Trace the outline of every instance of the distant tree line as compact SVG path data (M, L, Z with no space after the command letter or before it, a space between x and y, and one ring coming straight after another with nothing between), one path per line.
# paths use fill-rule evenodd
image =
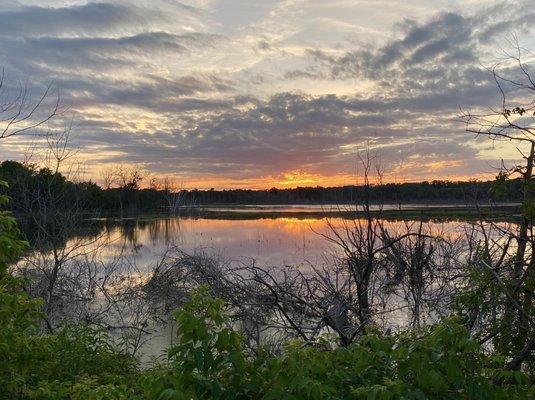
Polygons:
M508 187L499 197L494 194L494 181L477 181L459 182L435 180L413 183L389 183L368 187L371 202L392 203L425 202L472 202L476 200L483 201L493 199L501 201L520 201L520 181L507 181ZM300 204L329 203L338 204L351 203L362 200L365 190L364 186L348 185L337 187L303 187L279 189L275 188L264 190L233 189L225 190L193 190L188 193L190 198L195 199L198 204L290 204L295 203Z
M474 181L460 182L436 180L413 183L389 183L368 187L352 185L337 187L303 187L279 189L275 188L263 190L239 189L217 190L187 190L151 184L149 188L141 188L140 183L143 178L138 171L121 171L121 181L114 187L104 188L91 181L72 182L60 173L47 168L42 168L34 164L27 164L14 161L3 161L0 165L0 178L9 183L8 195L12 198L12 210L17 213L27 213L41 206L41 199L53 192L59 194L66 208L74 202L83 210L121 213L165 211L171 207L170 196L180 194L180 204L188 206L195 205L232 204L317 204L324 203L343 204L358 201L365 195L364 190L367 190L372 202L393 203L427 202L432 203L447 202L472 203L492 200L510 202L521 201L522 184L519 179L508 180L505 187L500 186L500 190L496 190L496 181Z

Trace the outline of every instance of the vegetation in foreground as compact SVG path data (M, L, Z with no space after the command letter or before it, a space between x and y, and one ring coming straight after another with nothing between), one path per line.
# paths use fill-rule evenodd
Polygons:
M142 370L137 360L121 353L105 333L82 326L67 326L55 334L43 335L36 332L37 304L20 294L9 293L3 287L1 307L1 356L4 361L0 367L0 392L4 398L23 399L526 399L535 397L535 387L524 372L503 370L503 357L485 355L463 326L453 318L426 329L394 336L366 335L355 345L333 348L328 337L312 345L296 341L288 344L280 356L271 356L261 350L254 354L246 352L240 335L228 327L220 301L210 297L205 289L196 292L184 308L176 313L179 334L177 344L169 349L167 362Z
M189 302L175 314L179 334L176 344L168 350L168 361L143 369L134 357L124 354L105 332L83 325L65 326L51 335L40 332L40 299L30 299L20 291L19 280L8 273L8 263L17 258L26 244L17 239L18 231L15 220L4 211L0 216L0 390L1 398L22 399L526 399L535 397L535 388L529 375L519 370L510 371L503 368L505 358L498 354L486 355L477 342L470 338L460 319L450 318L437 325L392 336L370 333L348 347L337 347L327 335L314 343L290 342L281 354L275 357L262 348L252 352L247 350L239 333L231 329L222 310L222 301L211 298L206 287L196 291ZM7 202L5 195L0 201Z
M437 325L392 336L371 332L348 346L335 346L335 339L325 336L311 344L298 341L288 343L281 354L274 356L265 349L247 350L240 334L229 327L229 323L224 314L221 300L213 299L205 287L193 293L191 300L175 314L179 332L176 344L169 349L167 361L142 369L137 359L122 352L119 344L113 342L106 332L83 325L66 325L52 334L43 334L40 328L41 304L40 299L29 299L20 289L20 281L8 272L8 264L18 257L26 244L19 240L16 220L3 211L0 218L0 398L13 399L527 399L535 396L532 378L526 371L507 370L503 367L505 358L499 354L485 354L479 344L470 337L460 318L452 317ZM4 203L8 200L4 195L0 200Z

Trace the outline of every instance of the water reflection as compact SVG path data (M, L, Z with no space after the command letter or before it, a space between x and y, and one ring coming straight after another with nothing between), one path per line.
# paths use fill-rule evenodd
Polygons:
M185 252L199 251L228 260L240 261L246 259L254 259L258 264L274 266L281 265L292 265L299 266L309 262L316 265L324 262L325 257L340 249L328 243L320 234L327 234L326 220L322 218L264 218L249 220L232 220L176 217L147 220L128 220L104 224L102 231L103 235L102 240L107 241L103 255L114 256L118 251L131 253L139 268L147 271L169 246L177 247ZM438 235L451 240L463 234L467 223L458 221L436 221L426 223L433 234ZM416 225L417 221L385 221L385 225L389 230L398 231L405 229L407 224ZM339 218L334 218L329 221L336 227L350 227L353 222Z
M170 260L167 270L155 280L153 272L159 268L163 256L170 247L188 254L201 253L214 258L218 264L215 272L227 280L228 265L250 264L253 259L256 265L266 267L273 266L281 271L287 265L305 273L312 271L311 266L323 268L330 273L336 269L337 262L333 256L341 253L341 248L323 237L331 232L328 224L342 232L356 231L362 220L287 217L248 219L176 218L100 220L100 233L93 222L88 234L95 249L94 255L84 247L84 255L62 266L57 284L60 289L50 293L50 323L60 322L65 319L82 319L108 327L113 326L127 327L137 339L134 347L150 336L149 354L158 354L172 339L167 318L170 309L175 308L181 301L180 290L189 288L186 280L197 272L182 268L184 263L175 258ZM392 270L380 270L371 289L377 293L377 299L371 299L374 308L381 307L377 320L383 320L385 326L402 326L411 321L412 303L417 303L417 314L428 312L419 308L420 297L427 296L426 301L434 295L438 271L441 282L449 282L449 276L454 273L449 264L451 257L436 253L442 258L428 272L425 285L415 285L413 276L406 282ZM466 237L474 223L463 221L425 221L425 234L441 237L451 243ZM38 258L29 256L26 264L21 263L21 270L32 274L36 295L40 295L39 276L45 282L52 264L45 249ZM405 232L417 231L420 221L384 220L381 225L394 237ZM169 305L163 312L154 313L151 303L164 288L173 290ZM65 246L66 253L80 241L81 233L77 231L76 236L68 240ZM151 324L154 335L146 335L147 322ZM406 299L417 294L418 302ZM215 273L209 262L207 273ZM80 276L88 276L86 285ZM196 259L185 264L195 265ZM151 293L147 287L155 287Z

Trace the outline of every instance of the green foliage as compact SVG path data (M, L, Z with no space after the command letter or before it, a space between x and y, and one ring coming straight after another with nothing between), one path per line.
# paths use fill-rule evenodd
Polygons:
M511 359L522 350L526 343L526 331L520 324L512 322L512 313L518 310L510 307L511 303L510 293L514 293L517 283L512 272L515 266L516 252L506 255L500 260L500 268L496 267L497 263L496 254L482 242L475 249L472 259L464 268L467 274L463 282L463 286L454 297L451 308L453 314L457 315L465 326L478 327L474 330L475 340L484 340L492 347L494 354ZM524 365L525 372L534 375L535 367L528 361Z
M530 221L535 220L535 198L532 196L535 192L535 183L532 179L528 181L524 182L524 187L526 192L530 194L523 200L522 205L522 210L525 217Z
M2 377L1 393L11 393L11 398L32 399L161 399L296 399L344 399L367 400L420 399L438 400L469 399L509 400L533 398L535 394L533 386L523 372L502 370L504 358L484 354L460 322L452 318L424 330L392 336L369 335L347 348L340 347L332 350L320 343L316 347L295 341L288 344L280 356L270 356L265 353L254 354L246 352L239 334L227 326L228 322L222 311L222 301L212 299L205 288L193 294L192 300L175 314L179 331L177 344L168 351L168 363L141 372L137 370L135 361L117 351L111 341L103 332L85 327L67 327L52 336L27 332L25 357L12 359L12 380Z
M34 326L34 322L39 315L38 308L39 302L28 298L18 291L19 281L8 273L8 264L16 260L25 248L26 243L17 239L19 234L15 219L6 211L0 211L0 361L0 392L8 392L17 386L19 381L24 381L23 374L18 367L20 361L26 362L31 356L30 340L27 334ZM5 207L9 200L7 196L0 195L0 206ZM6 182L0 181L0 187L7 187Z
M179 311L175 315L178 327L178 343L169 350L169 367L156 376L156 386L153 381L146 385L151 396L158 394L157 399L232 399L244 397L251 389L247 371L249 366L246 361L241 336L227 326L228 322L222 312L222 301L210 298L206 287L193 293L192 299Z
M18 324L2 325L1 332L1 351L0 356L3 361L0 365L0 393L9 393L14 398L65 398L61 395L91 382L96 389L101 386L113 388L117 390L137 373L137 363L133 358L126 356L117 350L108 336L101 331L83 326L67 326L53 334L42 334L35 328L38 316L37 303L25 300L24 295L13 295L13 297L19 296L18 301L12 301L9 308L2 302L2 315L12 312L12 320L17 320Z
M525 386L502 384L496 385L493 379L496 374L489 359L482 354L477 343L470 339L464 327L452 319L420 333L420 337L411 334L395 337L365 336L358 344L334 350L321 350L296 344L290 347L282 357L273 359L262 375L270 377L264 385L265 392L261 398L270 399L360 399L364 400L417 399L493 399L528 398L534 394L533 389L524 381Z
M74 393L89 385L95 393L109 391L114 393L129 392L134 393L134 389L125 387L126 383L130 382L137 373L137 361L119 352L112 343L108 336L101 331L83 326L66 326L56 333L46 335L30 330L19 331L18 336L3 343L7 349L3 355L8 362L3 364L0 382L0 393L9 393L14 398L45 399L54 398L65 398L66 394ZM80 396L71 398L93 398Z
M83 393L87 392L83 387L91 383L98 399L105 398L97 394L106 391L119 393L125 380L137 371L135 360L118 352L107 335L100 331L84 326L67 326L53 334L46 335L41 333L39 327L42 317L40 310L41 300L30 299L20 288L20 280L12 276L8 270L8 264L16 260L26 247L26 243L17 239L19 234L15 219L5 211L1 211L0 217L0 398L42 399L87 398L76 392ZM5 206L8 200L7 196L0 196L0 203ZM0 185L6 187L5 183L0 180ZM122 398L114 395L108 398Z
M170 399L237 399L244 398L272 400L277 399L354 399L358 400L421 399L530 399L535 393L527 378L521 372L509 373L500 368L504 361L484 355L476 341L472 340L464 326L452 318L426 330L385 337L375 334L363 337L358 343L346 348L341 347L333 350L305 345L299 342L289 343L281 356L247 355L237 334L225 326L226 321L221 312L221 302L210 298L205 289L195 294L192 299L177 315L179 334L178 344L170 349L170 364L146 376L143 385L147 398Z
M27 399L52 400L68 399L75 400L130 400L143 399L131 387L133 382L126 382L122 384L103 384L91 377L83 377L73 383L59 385L56 383L50 384L47 382L42 383L35 391L28 395Z
M27 243L18 239L19 233L16 221L8 211L3 210L9 202L9 197L5 195L0 194L0 273L2 278L6 278L6 272L8 264L16 259L26 247ZM8 189L8 184L4 181L0 180L0 189Z
M496 178L492 183L490 190L492 198L497 201L502 201L507 199L508 193L507 187L508 175L506 171L500 171Z

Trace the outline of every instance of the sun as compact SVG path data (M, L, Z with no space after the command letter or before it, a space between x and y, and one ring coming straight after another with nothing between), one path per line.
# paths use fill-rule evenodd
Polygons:
M319 184L323 180L321 175L315 174L310 173L299 170L295 170L287 172L281 174L280 180L277 183L282 186L287 187L292 187L305 185L309 186Z

